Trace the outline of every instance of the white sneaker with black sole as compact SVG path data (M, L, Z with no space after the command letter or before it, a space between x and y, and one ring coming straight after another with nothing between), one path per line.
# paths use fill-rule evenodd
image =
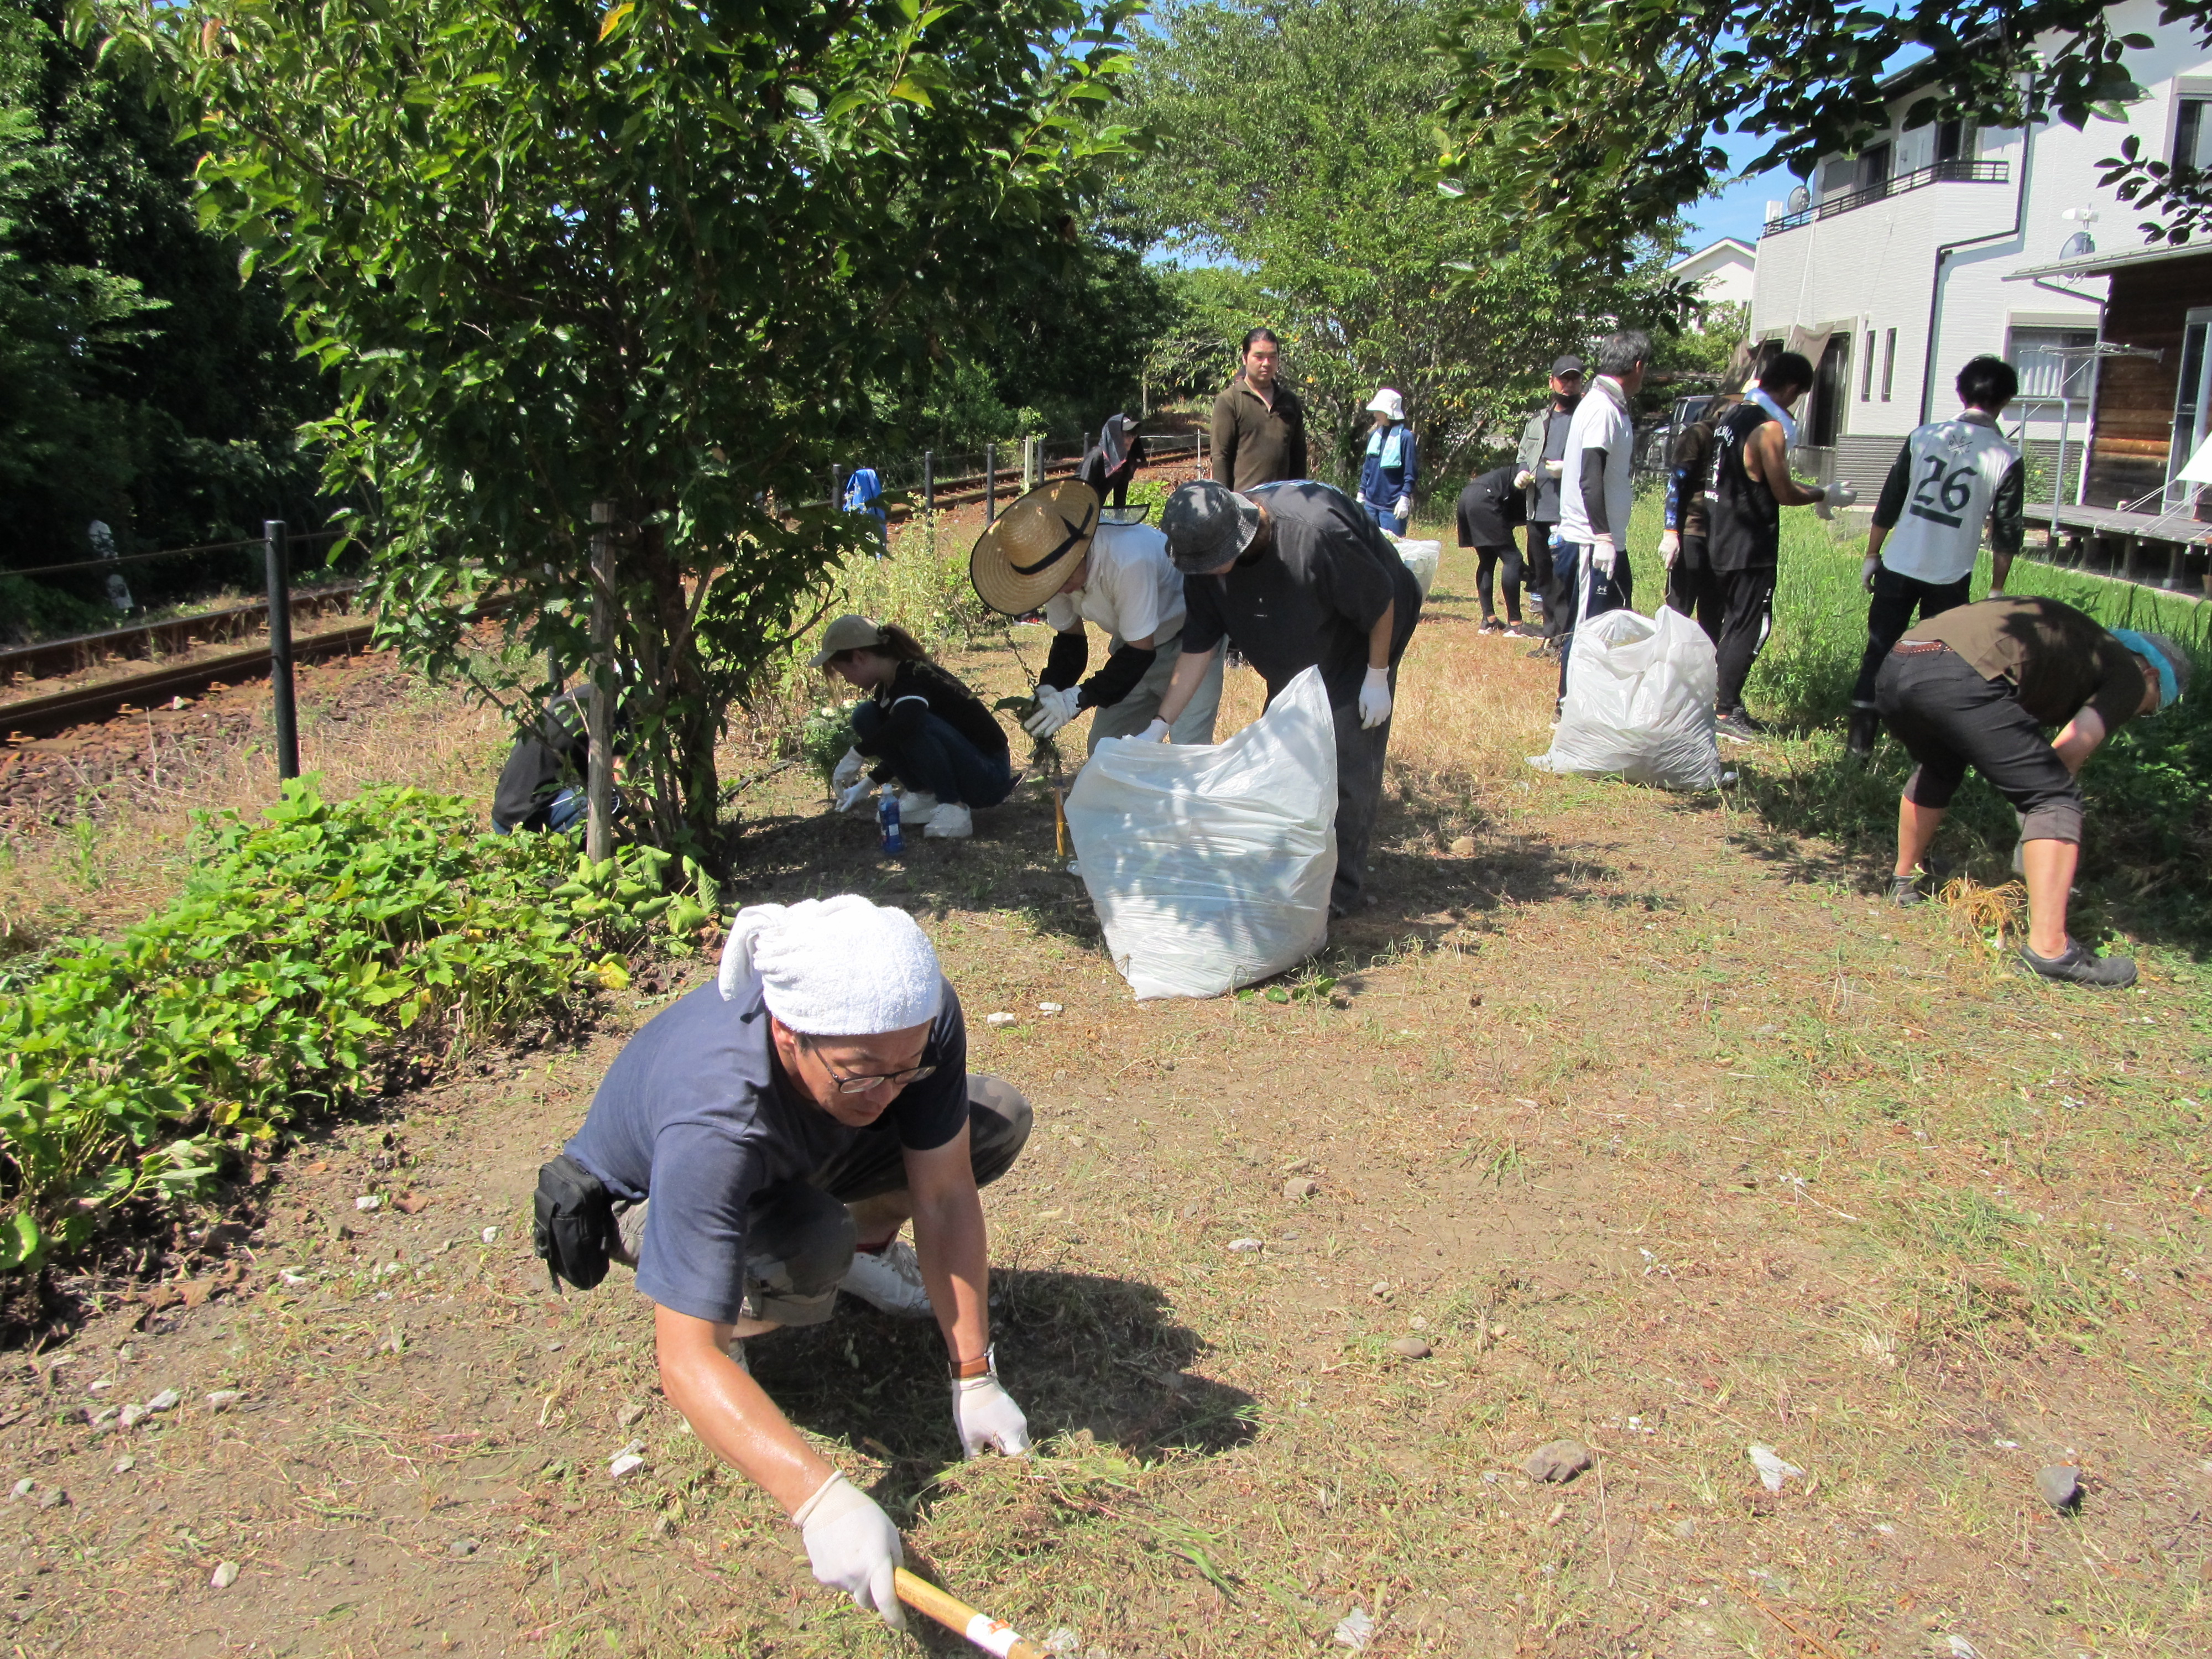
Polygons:
M926 792L901 792L896 794L902 828L928 825L943 809L935 795Z
M927 1317L933 1310L915 1249L902 1239L896 1239L879 1253L856 1251L839 1288L879 1310L903 1317Z
M939 804L927 821L922 833L927 838L967 838L973 833L972 814L969 806L963 803L953 802Z

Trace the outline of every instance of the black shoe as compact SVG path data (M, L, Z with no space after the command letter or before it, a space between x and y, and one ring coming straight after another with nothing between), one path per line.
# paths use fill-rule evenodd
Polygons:
M1479 630L1484 634L1503 634L1507 631L1506 625L1493 616L1484 617Z
M2064 951L2057 959L2042 957L2024 945L2018 952L2020 958L2033 972L2046 979L2106 988L2122 988L2134 984L2138 974L2134 960L2120 956L2099 956L2069 937Z
M1748 714L1747 711L1740 708L1716 716L1716 736L1735 742L1746 743L1756 741L1767 735L1767 729Z
M1846 741L1847 753L1862 757L1869 757L1873 753L1880 737L1881 721L1878 711L1871 708L1854 708L1850 715Z

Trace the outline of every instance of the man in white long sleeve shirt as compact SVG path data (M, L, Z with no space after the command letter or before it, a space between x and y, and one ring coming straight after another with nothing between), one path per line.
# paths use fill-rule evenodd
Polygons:
M1625 545L1634 498L1631 473L1635 429L1628 401L1642 386L1651 349L1647 335L1632 330L1615 333L1601 343L1596 354L1597 376L1575 411L1566 442L1560 485L1559 556L1567 566L1557 581L1570 606L1565 631L1560 637L1559 696L1564 700L1574 629L1581 619L1632 604L1633 579Z

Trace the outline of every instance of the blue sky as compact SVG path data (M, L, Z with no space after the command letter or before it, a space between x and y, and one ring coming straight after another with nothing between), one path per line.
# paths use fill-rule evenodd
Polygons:
M1765 201L1784 199L1798 181L1784 169L1775 169L1730 186L1687 209L1684 214L1687 248L1693 252L1724 236L1734 236L1755 246L1760 234ZM1764 149L1764 141L1731 137L1721 142L1735 168Z

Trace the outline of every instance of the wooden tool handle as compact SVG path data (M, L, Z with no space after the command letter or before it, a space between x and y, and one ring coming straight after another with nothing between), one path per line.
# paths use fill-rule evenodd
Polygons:
M987 1651L1007 1659L1053 1659L1042 1648L1016 1633L1011 1626L986 1616L942 1589L901 1567L895 1573L896 1593L903 1602Z

